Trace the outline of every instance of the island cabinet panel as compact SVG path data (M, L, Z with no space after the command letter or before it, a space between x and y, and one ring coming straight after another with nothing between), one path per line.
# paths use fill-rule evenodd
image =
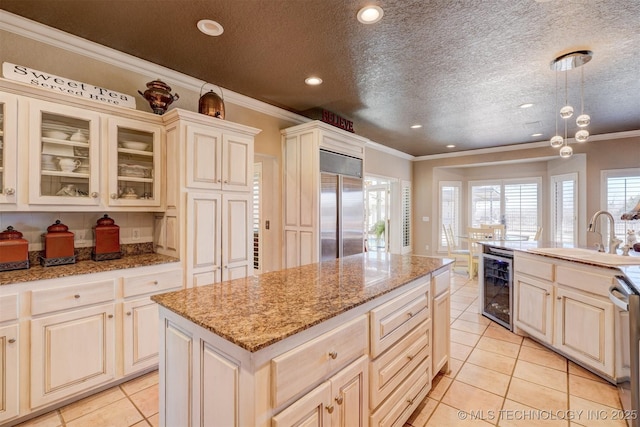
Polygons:
M367 320L366 316L361 316L340 327L271 360L272 370L272 385L273 406L278 407L308 387L345 366L350 362L367 353L368 346L367 339Z
M448 371L448 364L450 352L450 273L448 269L433 276L431 280L432 310L432 323L431 327L432 333L432 376L437 375L442 369L446 374Z
M164 426L193 426L192 418L195 411L194 402L194 393L198 390L193 387L194 361L193 355L194 345L193 335L169 321L165 321L164 330L164 353L161 358L163 370L160 375L164 380L160 386L160 400L165 402L164 411L160 411L160 424Z
M328 410L327 404L331 401L331 383L325 382L310 392L283 411L272 418L272 427L279 427L301 426L308 427L329 427L332 425L331 420L331 415Z
M429 284L426 283L370 311L371 351L372 357L377 357L404 335L416 326L426 320L430 317L430 308L429 297L430 293Z
M199 350L201 354L201 367L200 388L203 392L200 396L201 420L200 425L226 427L239 426L239 413L240 392L239 388L240 374L240 362L221 352L209 344L203 342Z
M553 337L553 284L547 282L524 276L516 275L514 286L515 290L514 295L515 314L514 323L516 327L536 338L546 343L551 344Z

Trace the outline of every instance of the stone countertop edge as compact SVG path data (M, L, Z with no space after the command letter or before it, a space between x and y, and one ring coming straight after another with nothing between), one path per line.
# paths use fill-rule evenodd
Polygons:
M325 321L451 264L453 259L407 255L378 254L370 252L337 259L214 284L151 296L153 301L197 325L252 353Z
M561 260L570 261L603 268L607 268L617 270L629 280L638 291L640 291L640 265L627 265L613 266L599 263L589 260L581 260L573 258L565 258L558 254L549 254L537 252L530 252L532 254ZM551 242L523 241L486 241L481 243L485 245L500 248L523 252L528 252L532 249L555 248L559 248L563 247L570 248L580 248L580 246L576 246L565 244L559 244Z
M6 271L0 272L0 286L40 280L53 279L72 276L110 271L177 262L180 260L169 256L152 253L147 254L127 255L115 260L99 261L87 260L81 261L71 264L57 266L43 267L39 264L33 265L28 269Z

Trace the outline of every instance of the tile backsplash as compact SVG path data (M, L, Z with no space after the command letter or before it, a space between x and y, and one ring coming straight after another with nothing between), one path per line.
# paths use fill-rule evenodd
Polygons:
M69 231L73 232L75 240L74 246L78 248L83 247L92 247L94 243L94 235L93 230L99 218L103 217L104 212L6 212L0 214L0 231L4 231L8 226L12 226L23 234L23 238L29 241L29 251L39 251L44 249L43 244L42 234L46 233L47 227L54 224L57 219L69 227ZM153 242L154 214L146 212L110 212L109 215L120 228L120 244L131 244Z

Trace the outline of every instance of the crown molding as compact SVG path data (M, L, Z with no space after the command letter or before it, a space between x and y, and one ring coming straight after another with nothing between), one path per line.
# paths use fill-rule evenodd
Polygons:
M209 83L159 65L99 44L5 11L0 10L0 29L12 33L84 56L127 70L167 80L186 89L199 93L204 83ZM225 101L237 105L281 119L287 120L295 123L305 123L311 119L224 88Z
M389 154L403 159L412 161L416 158L414 156L398 150L378 143L369 140L365 145L365 147Z

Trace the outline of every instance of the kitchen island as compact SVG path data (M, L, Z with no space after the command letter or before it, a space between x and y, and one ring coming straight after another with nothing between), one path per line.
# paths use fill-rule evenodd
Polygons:
M429 390L434 372L432 351L447 355L449 321L448 300L450 259L367 253L266 274L154 296L153 300L160 305L161 328L160 377L160 425L246 426L289 425L302 420L320 425L375 425L408 418ZM434 294L447 295L438 313L432 311ZM436 369L446 369L446 357L438 357ZM439 351L432 348L433 342L440 344Z

